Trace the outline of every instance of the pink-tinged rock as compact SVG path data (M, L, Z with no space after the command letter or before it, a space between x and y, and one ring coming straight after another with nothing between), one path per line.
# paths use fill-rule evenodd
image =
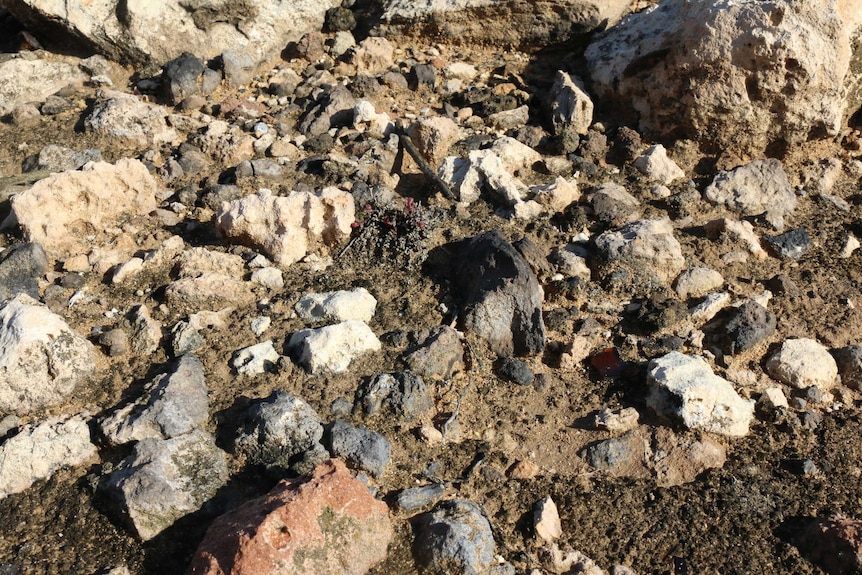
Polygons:
M362 575L385 557L393 534L386 504L372 498L366 486L352 476L340 460L329 460L318 465L310 475L280 482L269 494L253 500L215 520L198 549L191 565L191 575Z
M832 575L862 573L862 520L847 517L839 515L834 515L829 517L812 520L797 539L796 543L806 558L820 566L823 570Z
M15 196L11 201L13 216L22 228L28 241L40 243L50 259L59 259L87 251L88 235L103 233L117 226L120 219L148 214L156 208L155 194L160 187L140 160L122 159L115 164L100 162L89 163L79 171L70 171L54 174L36 183L29 189Z

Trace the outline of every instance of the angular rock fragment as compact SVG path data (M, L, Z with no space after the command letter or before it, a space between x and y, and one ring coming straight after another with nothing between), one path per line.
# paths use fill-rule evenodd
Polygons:
M334 457L342 458L351 464L378 477L383 473L390 460L391 444L384 436L366 429L353 426L346 422L339 419L332 424L328 434L327 446Z
M36 101L43 101L48 97L68 85L84 82L88 76L82 72L79 67L68 61L50 61L42 59L21 57L10 59L0 63L0 116L4 116L10 113L18 106L27 102Z
M675 181L685 177L685 174L673 160L668 157L666 149L660 144L651 147L642 155L634 161L633 165L646 176L665 185L669 185Z
M746 351L752 348L770 336L776 331L777 319L773 313L754 301L750 300L732 311L722 330L722 344L726 353L734 354Z
M190 52L185 52L163 65L161 83L162 91L168 103L175 105L188 97L198 93L200 88L199 83L205 69L204 63Z
M412 421L425 415L435 407L428 389L420 377L409 371L404 371L392 374L381 374L371 379L366 386L360 389L357 395L357 403L361 405L366 415L374 415L380 413L385 413L406 421Z
M828 517L810 519L802 530L794 536L794 543L802 552L805 557L822 568L830 575L840 575L858 573L862 568L862 520L842 515L833 515Z
M468 575L484 575L494 563L495 544L490 523L476 504L468 500L456 499L439 503L432 511L418 516L412 521L415 535L414 554L421 567L430 575L446 575L453 573Z
M130 145L140 148L150 147L173 142L179 138L177 131L168 125L166 119L167 111L160 106L148 103L133 95L114 91L105 91L83 123L85 129L104 136L108 136L126 141Z
M432 167L436 167L442 162L451 146L458 138L458 128L454 121L446 117L438 116L419 120L412 124L408 133L418 150L430 163Z
M813 386L822 390L828 390L835 386L837 382L838 368L835 360L824 346L812 339L806 338L790 339L783 342L779 350L767 360L766 369L772 377L797 389L803 389Z
M545 496L535 504L533 512L533 526L537 537L548 543L551 543L562 535L562 529L558 510L556 505L550 496Z
M38 280L43 277L48 270L48 261L44 251L39 243L27 242L6 249L0 252L0 300L10 299L19 294L25 294L35 299L39 299L39 289Z
M447 378L464 369L463 357L464 352L459 334L456 330L448 326L441 326L428 330L423 330L413 335L417 341L417 346L408 350L403 357L405 362L411 371L422 377Z
M709 268L699 267L686 269L676 280L674 284L674 289L681 300L686 300L692 297L697 298L705 296L711 292L721 288L724 284L724 277L717 271Z
M0 304L0 410L11 413L24 414L33 410L61 403L72 394L77 384L94 371L96 367L93 350L90 343L71 329L61 317L53 313L44 305L23 294Z
M278 353L274 348L272 340L267 340L257 344L241 349L234 353L230 363L238 374L251 375L258 375L272 369L278 362L280 357Z
M304 296L295 304L294 308L299 317L307 321L316 321L339 322L350 320L369 322L373 317L378 301L363 287L347 290L319 293L311 293Z
M299 363L315 375L326 372L340 373L346 370L354 358L364 353L375 351L381 349L381 343L371 329L363 322L356 320L351 320L315 329L304 329L292 334L286 346L295 354Z
M405 489L399 492L396 498L396 503L401 510L408 513L419 509L432 503L435 503L441 499L447 490L447 485L440 483L434 483L424 486Z
M590 201L595 217L600 221L607 224L618 226L637 220L639 216L640 202L621 185L609 182L601 185L591 194Z
M594 106L590 96L586 93L581 80L562 71L558 71L550 93L550 100L551 120L555 133L559 135L565 130L569 129L578 134L586 134L593 120L593 110Z
M803 228L796 228L785 233L773 236L767 235L764 238L769 245L781 257L797 260L804 255L810 250L812 245L810 237L807 231Z
M764 160L757 160L728 172L720 172L704 192L704 197L713 204L721 205L744 216L766 214L766 220L776 229L783 229L785 217L792 214L796 207L797 201L780 161L772 158Z
M682 254L681 246L674 236L673 224L667 219L652 219L650 220L639 220L626 225L618 231L608 231L597 237L595 242L603 260L602 265L603 276L608 277L617 269L622 268L628 271L631 277L650 283L666 285L681 272L685 265L685 259Z
M862 390L862 346L855 345L851 345L831 351L836 361L842 383L851 389Z
M387 546L394 536L386 505L374 499L365 485L351 476L341 461L331 460L321 464L309 475L281 482L265 496L250 501L217 519L211 526L196 552L190 570L191 575L223 575L245 573L260 575L276 575L280 573L313 573L317 575L362 575L387 556Z
M90 161L97 162L104 161L99 149L86 149L78 151L53 144L49 144L40 150L39 153L26 159L22 165L23 171L28 172L39 171L60 172L79 169Z

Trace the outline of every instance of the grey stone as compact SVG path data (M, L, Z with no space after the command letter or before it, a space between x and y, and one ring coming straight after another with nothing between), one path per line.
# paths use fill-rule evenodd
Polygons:
M617 226L632 222L639 217L640 202L621 185L613 183L606 183L599 186L591 195L590 202L594 212L595 218L604 223Z
M79 151L53 144L49 144L40 150L39 153L26 159L22 164L23 172L42 171L59 172L78 169L88 162L93 161L98 162L103 160L101 153L98 149L87 149Z
M497 366L497 372L500 377L504 379L520 385L532 385L534 378L534 373L525 362L512 358L507 357L500 360Z
M441 499L447 490L447 485L442 483L433 483L428 485L404 489L397 494L395 500L399 509L404 512L410 513L428 505L435 503Z
M383 472L390 459L391 446L389 441L383 436L363 428L355 427L340 419L333 423L329 432L329 439L327 447L333 456L343 458L349 463L369 473L378 478Z
M308 451L318 451L322 448L320 441L323 435L323 428L318 415L313 408L301 399L283 390L276 390L267 398L255 401L248 409L245 421L234 442L234 451L244 454L250 463L272 467L289 468L299 456Z
M766 213L766 220L776 229L783 229L785 217L793 213L797 205L797 201L781 162L776 159L771 158L763 160L757 160L733 170L719 172L704 192L704 197L713 204L721 205L744 216L753 216Z
M428 389L423 380L409 370L392 374L381 374L371 379L357 394L357 403L362 405L364 412L369 415L384 413L392 415L404 421L413 421L424 416L433 409L434 405Z
M586 134L592 122L594 105L586 91L581 80L562 71L557 71L554 83L550 92L550 102L551 122L553 126L555 135L561 135L567 129L577 134ZM571 151L577 147L576 143Z
M494 564L495 544L490 523L476 504L467 500L456 499L442 502L430 512L422 514L412 521L415 534L414 547L414 554L420 566L430 575L448 575L454 573L465 575L485 575Z
M807 231L803 228L797 228L778 235L765 235L764 239L774 250L781 257L797 260L808 252L812 246L810 237Z
M163 66L161 83L162 93L169 104L177 104L186 98L197 93L199 89L199 82L205 68L204 63L192 53L186 52L168 62Z
M592 467L600 470L611 471L617 475L629 475L634 468L644 464L644 457L646 445L643 437L634 432L628 432L622 436L600 441L586 448L583 452L583 456Z
M348 8L342 7L336 7L328 9L325 15L324 26L327 31L332 32L340 32L353 30L356 26L357 22L352 12Z
M162 337L162 324L153 318L149 310L145 305L141 304L132 307L127 315L127 321L129 328L129 336L132 352L140 354L150 354L155 352L159 347Z
M179 357L187 353L189 353L201 348L205 344L205 340L198 330L189 321L180 321L171 329L171 347L174 357Z
M246 53L233 50L227 50L221 54L221 61L224 77L231 85L235 87L244 85L249 83L254 74L256 63L254 59Z
M98 343L107 348L109 357L116 357L124 355L130 351L129 338L125 331L119 327L105 332L99 336Z
M55 95L51 95L46 98L44 103L40 106L40 112L44 115L56 115L71 110L74 106L73 102L65 98Z
M0 252L0 300L10 299L21 293L25 294L34 299L39 299L39 280L48 272L48 263L46 255L40 244L36 243L22 243Z
M417 90L424 86L430 87L433 90L436 80L436 70L432 64L417 64L412 67L410 75L408 79L409 84L412 89Z
M141 540L148 541L172 525L179 519L201 508L227 481L229 477L225 453L218 449L212 436L200 430L166 440L156 439L145 439L137 443L132 454L121 462L111 474L104 478L99 487L115 505L117 514L128 523Z
M524 258L498 231L490 231L463 241L457 249L461 259L457 264L455 281L456 293L460 294L464 303L460 319L465 328L486 341L494 352L502 356L539 354L545 349L546 334L542 316L542 292L535 275Z
M209 418L209 408L208 395L202 363L197 357L191 354L186 354L176 363L171 372L157 376L145 386L143 394L135 401L119 409L103 420L100 425L103 433L110 442L115 445L142 440L146 438L169 439L203 427Z
M772 335L775 331L777 326L777 319L775 315L756 302L750 300L739 307L732 310L730 315L722 330L722 342L725 352L731 355L749 350Z
M326 132L331 128L338 127L351 126L353 121L353 112L356 102L346 87L339 84L322 92L320 96L313 102L299 121L298 128L306 137L318 136Z
M855 345L845 346L845 347L833 350L832 354L836 361L841 379L843 384L851 389L862 390L862 346Z
M459 334L456 330L448 326L440 326L432 329L415 332L410 336L418 343L404 354L403 358L410 370L422 377L447 378L464 369L463 357L464 353Z

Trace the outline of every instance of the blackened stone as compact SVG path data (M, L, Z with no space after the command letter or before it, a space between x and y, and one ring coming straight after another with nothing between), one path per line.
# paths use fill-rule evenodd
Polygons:
M335 139L328 133L324 133L308 139L304 144L304 148L310 152L316 154L327 154L335 145Z
M303 35L297 43L295 47L297 55L311 62L320 59L324 54L324 40L322 35L318 32L310 32Z
M731 355L749 350L773 334L776 330L777 320L774 314L756 302L750 301L733 310L724 327L721 343L724 351Z
M841 379L843 384L853 389L862 390L862 346L852 345L834 350L832 354L836 361Z
M770 245L777 254L783 257L797 260L810 250L811 246L811 240L807 231L803 228L797 228L781 234L773 236L767 235L765 237L766 242Z
M565 155L571 154L577 152L581 143L581 138L577 131L577 129L570 125L566 125L561 128L556 140L558 153Z
M679 300L661 293L657 293L642 302L641 306L638 310L636 316L643 328L648 332L654 332L666 329L676 324L687 316L688 309L685 303Z
M38 280L45 275L48 269L48 263L46 255L40 244L36 243L24 243L8 249L0 253L0 299L8 299L22 293L26 294L35 299L39 300L39 291Z
M176 104L189 96L198 92L199 88L199 80L205 69L204 62L189 52L185 52L176 58L168 62L163 68L161 87L164 98L171 104Z
M604 161L608 153L608 141L605 134L590 129L587 134L581 139L578 151L581 156L594 163L600 163Z
M366 98L374 96L380 93L382 89L382 87L376 78L366 74L359 74L354 77L350 85L350 89L351 93L360 98Z
M77 290L80 289L86 285L86 279L83 274L76 272L72 272L63 276L60 281L60 285L65 288Z
M408 82L406 77L401 73L393 71L387 71L379 78L383 84L395 90L406 90L408 87Z
M416 90L424 86L434 87L436 80L436 69L431 64L417 64L412 67L409 79L409 84L412 89Z
M642 354L646 358L651 359L668 353L672 351L681 351L684 345L684 340L677 336L664 336L656 338L648 338L642 341L640 345Z
M389 441L381 435L362 428L355 427L342 420L336 420L331 426L328 434L325 438L329 450L333 456L343 458L349 463L358 467L370 473L375 477L379 477L383 472L390 459L391 446Z
M783 274L779 274L768 280L765 284L770 291L777 295L787 295L792 297L800 295L801 293L796 283L788 276Z
M553 275L553 268L548 260L547 255L535 242L525 236L512 244L526 260L536 275L540 278L548 277Z
M533 372L525 362L512 358L503 358L498 362L497 371L500 377L504 379L520 385L532 385L535 376Z
M626 126L622 126L616 132L614 136L613 145L610 151L610 159L615 162L623 163L632 161L638 157L642 151L644 147L639 133L632 129Z
M356 27L357 22L351 10L343 7L335 7L325 11L324 30L329 32L350 31Z

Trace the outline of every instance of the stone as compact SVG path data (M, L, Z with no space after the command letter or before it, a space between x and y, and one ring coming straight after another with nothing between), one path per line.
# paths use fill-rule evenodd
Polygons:
M377 113L373 104L365 100L360 100L354 108L353 126L357 128L364 127L373 134L377 134L387 138L394 128L394 124L388 114L384 113Z
M179 139L177 131L168 125L166 120L167 112L160 106L148 103L134 95L112 91L103 91L89 115L84 118L83 125L86 130L97 134L122 140L137 148L147 148L172 143Z
M375 76L381 74L389 69L393 65L394 47L387 39L375 36L364 38L353 50L352 55L352 61L356 67L357 72L363 72Z
M42 171L48 171L53 173L79 169L90 161L97 162L103 161L101 153L98 149L86 149L78 151L54 144L49 144L41 149L39 153L26 159L22 165L23 171L27 172Z
M121 462L112 473L103 479L99 488L116 506L116 513L127 522L142 541L149 541L183 517L200 509L229 479L225 453L216 447L214 438L200 429L169 439L150 438L139 441L135 446L132 454Z
M34 410L60 404L72 395L76 386L97 369L93 349L90 343L78 334L59 316L50 311L48 307L24 294L20 294L0 304L0 410L16 414L25 414Z
M117 328L104 332L99 336L98 343L108 349L108 355L111 357L117 357L129 353L130 349L128 336L125 331L119 328Z
M39 243L25 242L6 249L0 252L0 300L10 299L19 294L25 294L34 299L39 299L39 280L43 278L48 270L48 260L42 247Z
M637 432L631 431L621 436L595 442L584 449L580 454L593 468L607 472L615 476L637 477L644 478L649 476L646 459L648 448L648 444L643 436Z
M86 39L85 45L112 60L141 65L160 65L188 50L206 60L212 59L228 50L244 51L258 63L280 54L288 42L298 39L304 32L321 29L326 10L341 3L336 0L317 2L306 0L281 1L273 3L260 0L247 0L239 4L191 2L174 0L153 4L146 2L130 2L121 10L111 3L86 3L72 7L39 0L12 0L6 7L19 21L28 22L29 29L39 37L48 40L55 38L59 42L72 40L72 45L82 45L80 39ZM164 41L168 37L179 41Z
M450 156L444 160L437 173L456 195L458 200L465 205L477 201L482 191L486 189L505 205L512 207L526 199L529 189L524 183L507 170L500 155L491 150L474 150L469 152L467 160Z
M91 440L87 414L79 414L67 417L55 417L44 421L23 426L16 435L0 443L0 501L12 494L23 492L38 480L46 479L62 468L78 466L98 458L98 450Z
M274 348L272 340L267 340L257 344L243 348L235 352L230 363L239 375L248 375L252 376L257 375L273 370L280 358L279 354Z
M633 14L619 24L596 36L585 54L596 96L620 110L630 109L640 119L640 128L656 140L677 140L686 138L743 156L769 155L771 149L834 136L842 129L849 99L848 93L857 76L851 67L851 40L860 22L853 3L843 0L825 6L809 0L790 6L760 3L756 0L688 2L684 0L670 0Z
M529 108L526 104L510 110L504 110L490 114L486 117L486 124L501 132L520 128L526 125L529 121Z
M496 354L503 356L518 356L539 354L545 349L546 333L542 315L542 290L535 275L524 258L504 238L498 231L489 231L463 241L455 252L461 254L456 266L455 293L459 293L463 303L459 320L466 330L472 332L485 341Z
M649 178L658 182L664 185L669 185L676 181L685 177L683 170L671 159L667 156L667 152L663 145L658 144L651 147L642 155L635 160L633 164L638 170Z
M329 373L340 373L346 371L353 359L365 353L381 350L381 342L364 321L350 320L344 322L315 329L304 329L292 334L288 341L288 348L297 356L297 361L313 374Z
M436 68L431 64L416 64L411 69L408 80L410 87L414 90L418 90L424 86L433 90L437 77Z
M464 369L464 352L460 336L454 328L444 325L417 333L415 338L417 342L416 346L409 349L403 356L404 361L411 371L422 377L441 378L448 378Z
M624 432L629 431L637 427L639 422L639 413L635 408L629 407L614 411L607 409L602 409L595 417L595 428L614 432Z
M166 302L170 307L190 313L204 309L210 310L219 309L229 306L241 306L248 305L254 302L256 298L252 290L252 284L220 273L210 272L205 272L196 277L181 278L168 284L165 290Z
M563 212L568 206L576 202L580 199L580 193L575 180L568 180L562 177L557 177L554 181L548 184L531 186L529 190L533 200L542 206L544 210L552 214Z
M233 87L237 87L245 85L249 83L253 77L257 62L254 57L244 51L232 50L227 50L222 53L220 58L225 80Z
M758 407L768 410L789 409L789 403L783 391L780 387L771 387L764 389L763 393L757 403Z
M726 218L710 221L704 227L707 234L711 239L715 239L722 234L726 234L735 240L742 241L745 245L748 251L759 259L764 259L768 256L763 249L751 223L747 221L734 220Z
M490 146L489 150L499 157L505 170L514 174L526 168L530 168L535 164L540 162L544 159L536 150L512 137L507 136L503 136L496 139Z
M497 372L499 376L505 380L512 382L516 384L525 386L532 385L535 375L528 365L524 362L510 357L504 357L497 364Z
M364 484L350 475L342 462L331 460L320 464L309 475L282 481L265 496L249 501L214 521L195 553L190 570L191 575L222 575L245 573L260 575L276 575L280 573L327 575L362 575L386 557L388 546L394 535L386 504L373 498Z
M600 185L590 196L590 201L595 217L601 222L612 225L617 226L633 222L640 217L640 202L622 186L615 183L609 182Z
M408 134L419 152L426 158L432 167L440 166L450 147L458 140L459 134L458 127L453 120L444 116L436 116L429 118L423 118L416 121L410 126Z
M769 358L766 363L766 370L772 377L797 389L803 389L813 386L825 391L834 387L837 383L838 368L835 360L824 346L815 340L807 338L789 339L784 341L778 351Z
M338 419L331 426L328 433L329 437L326 445L334 457L338 457L378 478L382 475L390 459L391 444L384 436L366 429L353 426L343 420Z
M325 17L324 27L327 31L332 32L346 31L353 30L356 26L356 20L351 10L345 7L335 7L327 10Z
M836 361L842 384L852 389L862 390L862 346L854 345L851 345L833 350L832 354Z
M409 488L399 491L395 499L396 504L402 512L410 513L428 505L435 503L441 499L447 490L447 485L443 483L434 483L424 486Z
M773 236L765 234L764 238L768 245L781 257L797 260L807 253L811 249L812 245L810 237L807 231L803 228L796 228L785 233Z
M84 83L88 77L71 61L51 61L37 58L15 57L0 63L0 116L4 116L12 112L17 106L34 101L43 102L50 96L68 85Z
M561 536L563 532L557 507L555 503L550 496L545 496L535 504L533 511L533 526L536 536L540 539L550 544Z
M807 559L821 567L827 574L836 575L858 573L862 568L862 520L838 514L825 517L809 519L798 533L794 534L793 542Z
M273 267L263 267L252 272L250 279L252 282L271 290L281 290L284 286L284 280L283 273L280 269Z
M607 278L617 269L621 268L630 272L631 277L641 278L647 282L666 285L680 273L685 265L685 259L682 254L681 246L674 236L673 226L668 218L661 219L639 220L626 225L618 231L607 231L597 237L595 243L603 261L600 266L602 275Z
M414 555L419 565L430 575L444 575L452 573L467 575L485 575L495 562L495 543L490 523L476 504L468 500L454 499L439 503L432 511L417 516L412 522L415 535L414 546Z
M592 124L594 106L590 97L586 92L581 80L562 71L557 71L554 83L549 94L550 102L551 121L555 135L560 135L564 129L570 129L578 134L585 135Z
M409 371L403 371L391 374L384 373L374 377L364 386L358 390L356 404L361 405L367 415L385 414L407 422L411 422L424 417L435 407L427 386L419 376Z
M159 348L162 338L162 324L151 316L149 309L145 305L141 304L132 307L126 317L124 321L128 326L130 348L133 353L146 355L154 353Z
M307 321L322 322L339 322L353 320L368 322L373 318L378 301L364 288L360 287L349 290L306 294L295 304L294 308L300 318Z
M770 158L765 160L757 160L733 170L719 172L704 192L704 197L713 204L721 205L744 216L766 214L766 219L774 228L779 230L783 228L785 217L794 213L797 201L781 162L776 159Z
M647 382L649 389L647 405L657 413L681 421L687 428L731 436L743 436L747 434L753 416L754 402L741 399L729 381L715 375L704 359L674 351L653 360L648 363Z
M170 372L159 375L146 384L142 394L138 399L120 408L101 421L100 426L103 434L114 446L147 438L170 439L203 427L209 419L209 404L203 366L200 360L192 354L186 354L179 359Z
M16 195L11 199L12 213L28 241L40 243L49 259L62 259L68 256L87 252L88 236L94 232L101 234L110 233L120 219L147 214L157 208L155 196L159 186L143 164L137 160L121 159L115 164L97 162L88 164L80 171L69 171L51 175L37 182L27 190Z
M311 406L301 399L283 390L275 390L267 398L254 401L247 411L242 425L234 442L234 451L243 454L249 463L271 467L275 466L288 469L295 460L305 452L319 448L323 430L319 416Z
M751 299L740 306L732 310L722 329L721 338L722 346L726 353L732 355L749 350L775 333L777 325L777 316Z
M693 267L684 271L679 275L674 283L674 289L680 299L684 300L703 297L716 290L720 289L724 284L724 279L720 272L710 268L700 267Z
M205 68L204 62L189 52L185 52L163 65L162 69L161 84L162 93L169 104L175 105L187 98L198 93L200 80Z
M727 450L722 443L708 436L694 437L690 434L678 435L668 428L659 427L653 432L652 453L649 464L657 485L666 488L681 485L695 481L699 475L710 469L722 469L727 459Z
M349 193L333 188L327 188L318 193L295 191L286 196L274 196L270 190L262 189L255 194L230 202L224 202L216 215L216 228L228 238L261 250L281 266L286 267L298 261L313 251L336 245L350 236L355 218L355 209L353 199Z

